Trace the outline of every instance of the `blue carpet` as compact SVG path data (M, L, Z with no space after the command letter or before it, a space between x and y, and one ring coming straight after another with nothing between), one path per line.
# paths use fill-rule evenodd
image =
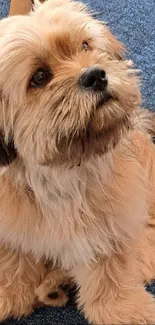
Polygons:
M86 2L90 8L95 10L98 14L99 18L107 22L114 33L127 47L129 51L129 55L134 61L136 65L142 72L142 84L143 106L155 110L155 31L155 0L109 0L111 1L103 0L87 0ZM18 321L9 320L3 323L3 325L58 325L56 324L65 325L86 325L86 322L76 310L74 303L70 302L63 308L44 308L39 309L31 316L18 322ZM0 19L8 14L9 0L0 0ZM155 283L154 283L146 289L150 291L155 295Z

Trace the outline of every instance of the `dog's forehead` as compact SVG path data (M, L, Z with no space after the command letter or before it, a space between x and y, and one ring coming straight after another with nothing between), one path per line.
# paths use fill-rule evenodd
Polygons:
M66 35L70 35L71 38L75 41L78 37L82 36L86 33L91 37L97 38L97 37L101 36L101 31L100 26L97 21L92 18L91 15L84 11L80 12L82 11L69 10L66 8L59 7L58 9L47 12L42 16L37 15L35 16L37 23L39 18L39 24L41 24L42 25L44 30L46 30L49 35L56 39L57 38L61 36L61 38Z
M59 44L59 48L56 49L59 50L60 46L66 44L64 45L76 46L77 42L85 41L90 38L96 39L101 37L101 30L99 24L87 14L78 12L67 12L67 10L61 10L52 11L50 15L48 14L41 17L37 16L37 15L18 18L14 20L12 24L7 26L6 24L4 36L2 44L2 48L3 48L1 53L5 52L5 54L11 52L15 55L15 54L28 55L38 54L52 49L51 54ZM24 48L27 52L23 53Z

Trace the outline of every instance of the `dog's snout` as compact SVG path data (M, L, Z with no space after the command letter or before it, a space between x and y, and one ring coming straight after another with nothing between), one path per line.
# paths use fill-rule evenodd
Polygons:
M99 67L89 67L81 74L80 79L80 84L83 88L95 90L93 91L101 91L105 89L107 85L108 81L107 80L106 72L102 69Z

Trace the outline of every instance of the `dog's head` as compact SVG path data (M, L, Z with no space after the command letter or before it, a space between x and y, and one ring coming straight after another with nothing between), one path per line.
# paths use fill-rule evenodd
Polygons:
M11 162L18 155L23 159L25 163L47 165L67 163L71 165L78 164L94 155L103 154L115 146L124 132L130 127L130 117L140 102L140 94L138 89L137 80L133 70L129 65L127 61L122 58L123 46L110 32L105 25L94 19L83 4L66 0L50 0L36 8L29 16L22 16L7 18L0 22L0 127L3 138L2 140L6 147L6 163ZM12 136L15 143L13 148ZM11 142L11 151L8 147Z

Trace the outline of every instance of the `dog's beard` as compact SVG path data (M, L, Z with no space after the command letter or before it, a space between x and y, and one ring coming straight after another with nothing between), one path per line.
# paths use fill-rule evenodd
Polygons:
M112 128L105 131L95 132L90 127L82 133L77 138L76 136L68 138L62 138L60 142L57 145L58 150L58 154L55 158L55 162L57 161L58 164L66 163L71 165L80 165L84 161L96 155L102 155L115 148L121 137L124 132L124 135L128 128L129 129L130 125L129 121L125 117L124 121L120 120L115 127Z
M123 136L132 128L131 121L131 115L129 116L124 110L120 110L118 116L114 118L109 119L105 114L104 110L109 110L109 105L111 106L114 100L110 94L107 94L107 96L99 99L96 103L92 110L90 117L85 126L77 129L76 128L71 132L68 133L68 135L60 135L56 140L56 153L52 159L52 163L60 165L65 163L71 167L75 165L78 166L83 162L97 155L102 155L106 153L115 148L115 147ZM117 105L119 108L119 104L115 102L115 106ZM46 163L50 165L50 161Z

